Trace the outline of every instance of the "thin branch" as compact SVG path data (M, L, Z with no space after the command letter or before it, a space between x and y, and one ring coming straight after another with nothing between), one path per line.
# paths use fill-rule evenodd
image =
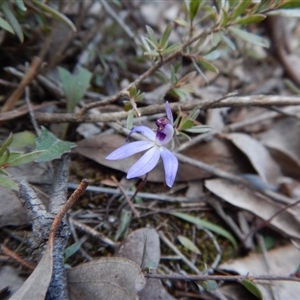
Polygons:
M254 95L249 96L233 97L215 103L213 100L195 100L187 102L175 103L170 104L172 110L175 111L179 108L183 111L188 111L195 108L202 109L207 109L207 107L213 108L228 107L234 107L257 106L264 107L277 106L300 105L300 97L296 96L276 96ZM39 122L54 123L61 123L65 122L76 123L86 123L109 122L126 119L129 113L124 111L120 112L106 113L95 115L60 114L54 113L36 113L36 118ZM156 105L152 105L138 109L142 115L148 115L165 112L165 104L158 104ZM99 106L100 100L96 106L90 106L88 109ZM112 99L117 96L114 96L109 99ZM123 92L119 94L123 94Z

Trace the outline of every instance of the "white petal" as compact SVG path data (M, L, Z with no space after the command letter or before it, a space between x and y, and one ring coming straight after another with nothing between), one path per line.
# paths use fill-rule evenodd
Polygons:
M131 135L131 134L136 132L141 134L150 140L153 141L155 140L155 136L156 136L155 132L149 128L145 126L138 126L134 128L133 128L130 133L129 135Z
M141 176L151 171L157 164L160 157L160 149L157 147L153 147L146 152L129 170L127 175L127 179L128 179Z
M147 150L152 147L154 146L153 142L149 141L134 141L136 142L129 143L122 146L111 153L105 158L108 160L116 160L125 158L142 151Z
M163 147L161 147L160 153L163 161L165 173L165 177L166 183L169 187L172 187L174 183L176 176L178 168L178 161L175 155L165 148Z

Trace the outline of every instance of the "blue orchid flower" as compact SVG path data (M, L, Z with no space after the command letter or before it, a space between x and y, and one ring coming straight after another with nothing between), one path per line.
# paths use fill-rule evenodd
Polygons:
M158 128L156 133L146 126L138 126L132 129L128 136L134 133L140 133L147 139L145 140L132 142L122 146L114 151L105 158L108 160L117 160L126 158L134 154L147 150L139 160L131 166L127 174L127 179L129 179L142 176L151 171L157 164L161 156L164 167L166 184L170 187L172 187L174 183L178 168L178 161L174 154L165 147L172 139L174 134L173 121L173 116L168 102L166 102L166 113L167 117L157 119L156 124Z

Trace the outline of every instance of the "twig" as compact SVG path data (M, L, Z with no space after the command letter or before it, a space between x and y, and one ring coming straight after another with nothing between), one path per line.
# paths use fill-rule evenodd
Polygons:
M72 218L70 218L70 222L78 229L84 232L97 239L98 239L103 243L113 248L116 248L116 243L113 242L113 241L106 237L104 235L93 228L76 220Z
M25 89L25 100L28 107L28 109L31 121L34 127L35 131L38 136L40 135L40 130L37 123L35 119L34 113L30 100L30 90L29 86L26 86Z
M37 57L35 57L32 62L29 68L18 87L13 93L7 100L5 104L3 106L1 111L2 113L6 112L10 110L14 107L16 102L19 100L23 93L25 88L28 84L30 84L37 74L39 68L41 63L41 59Z
M173 203L174 202L192 202L199 201L199 198L189 198L181 196L172 196L161 194L155 194L151 193L139 192L138 195L139 196L145 200L153 200L164 201ZM94 186L90 186L87 188L87 192L88 191L107 194L119 195L120 194L120 190L118 189L102 187ZM76 189L77 185L77 184L72 183L68 183L68 188L71 189ZM135 191L128 191L126 192L128 196L133 196L135 193Z
M276 96L252 95L251 96L233 97L211 104L213 100L195 100L187 102L175 103L170 104L172 110L176 110L179 108L183 111L191 110L195 108L203 109L211 105L211 108L230 107L261 106L259 107L281 106L300 105L300 97L296 96ZM52 123L60 123L64 122L77 123L82 123L109 122L126 119L129 113L124 111L121 112L107 113L96 115L73 114L43 113L36 113L36 119L41 122ZM157 104L155 105L151 105L139 109L142 115L148 115L165 112L165 104ZM98 102L94 105L90 105L86 110L106 104L105 100ZM110 100L117 99L124 94L122 90L118 95L110 98Z
M139 212L136 210L131 200L133 200L128 197L128 196L126 192L122 186L114 176L112 176L112 180L116 183L118 187L124 196L133 213L135 217L139 218L140 216Z
M236 275L180 275L178 274L174 275L150 274L144 274L144 276L148 278L152 278L170 280L174 280L197 281L205 281L212 280L217 281L236 282L240 282L246 279L250 281L285 281L300 282L300 278L298 277L287 276L275 275L262 275L254 276L246 275L248 276Z
M30 262L26 261L12 251L4 245L0 245L0 249L3 253L19 263L27 268L31 270L34 270L36 266L36 265Z
M177 247L168 239L162 231L159 231L158 233L163 242L176 254L179 256L180 256L181 260L192 270L196 273L200 275L201 274L202 274L195 265L190 262L186 257L185 255L181 253Z

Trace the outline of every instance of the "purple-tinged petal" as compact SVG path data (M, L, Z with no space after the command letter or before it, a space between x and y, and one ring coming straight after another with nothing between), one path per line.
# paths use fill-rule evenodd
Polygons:
M152 141L136 141L124 145L117 149L111 153L105 158L108 160L116 160L125 158L142 151L147 150L155 145L154 144Z
M165 177L166 183L170 188L173 186L176 176L178 168L178 161L175 155L165 148L163 147L162 146L160 152L163 161L165 173Z
M161 130L159 129L157 130L156 137L157 142L161 145L164 145L171 141L173 137L174 133L174 129L172 125L170 124L166 124Z
M127 174L127 179L128 179L141 176L151 171L157 164L160 157L160 148L158 147L153 147L146 152L129 170Z
M139 133L146 137L147 138L152 141L155 141L155 132L149 128L145 126L138 126L134 128L133 128L129 134L129 136L134 133Z
M166 101L165 105L167 118L169 119L172 125L173 125L173 117L171 109L168 101Z

